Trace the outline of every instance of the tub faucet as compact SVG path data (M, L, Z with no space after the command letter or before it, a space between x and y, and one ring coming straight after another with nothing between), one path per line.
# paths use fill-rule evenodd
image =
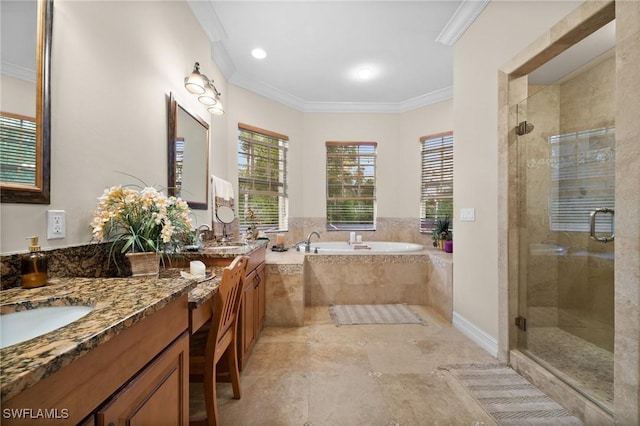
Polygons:
M307 239L305 243L305 252L308 253L311 251L311 237L315 234L320 240L320 235L317 231L313 231L309 233Z

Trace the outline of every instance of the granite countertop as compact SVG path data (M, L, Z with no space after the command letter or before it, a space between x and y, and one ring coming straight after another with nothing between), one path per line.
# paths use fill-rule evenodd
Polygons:
M177 277L103 278L68 278L50 279L47 286L34 289L10 289L2 292L0 310L3 314L42 306L85 305L94 305L95 309L82 318L68 325L30 340L0 349L1 369L0 374L1 400L5 401L59 370L81 356L164 307L198 285L198 280L181 278Z
M214 242L206 245L201 250L192 252L186 252L180 253L180 257L193 260L204 257L209 258L234 258L240 255L248 255L255 250L263 246L268 246L269 240L253 240L245 243L241 242L218 243Z
M202 279L198 279L198 284L189 291L188 301L189 299L189 308L194 309L208 301L219 288L221 281L223 267L214 267L207 270L208 276ZM160 271L160 277L169 278L174 278L181 277L180 272L188 272L188 268L168 268Z

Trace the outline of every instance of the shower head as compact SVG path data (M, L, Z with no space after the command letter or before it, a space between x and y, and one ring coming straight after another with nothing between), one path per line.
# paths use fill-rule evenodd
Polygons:
M531 123L526 122L528 121L521 121L517 126L515 130L516 134L519 135L524 135L529 133L534 130L534 125Z

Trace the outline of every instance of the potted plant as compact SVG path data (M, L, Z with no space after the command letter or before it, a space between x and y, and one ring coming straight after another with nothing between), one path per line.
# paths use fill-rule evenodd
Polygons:
M447 215L446 217L437 219L434 228L432 232L432 236L433 246L444 250L444 245L446 240L451 239L449 230L450 224L450 219Z
M145 187L140 190L121 186L116 186L105 190L102 196L98 198L99 202L91 223L93 236L97 242L110 241L109 257L115 259L116 250L126 254L131 263L133 275L152 275L158 273L160 252L175 250L184 242L184 235L191 235L192 223L190 217L191 212L186 202L173 196L169 197L152 187Z

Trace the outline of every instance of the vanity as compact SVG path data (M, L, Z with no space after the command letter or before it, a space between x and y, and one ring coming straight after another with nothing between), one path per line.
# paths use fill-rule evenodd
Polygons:
M188 294L199 282L182 278L154 278L113 278L101 279L73 278L51 279L49 285L33 290L12 289L3 292L3 314L19 305L32 309L40 306L91 305L95 308L84 317L53 332L1 349L2 364L1 383L3 424L71 424L100 425L119 424L123 421L141 421L146 424L161 424L169 421L175 425L188 423Z
M0 375L2 404L2 424L65 424L104 425L137 422L144 424L189 424L188 362L190 332L200 327L211 315L210 299L217 289L221 278L202 280L182 278L178 270L187 269L191 260L199 260L217 274L238 255L247 255L250 259L244 286L239 321L239 352L241 368L245 366L264 324L265 310L265 265L266 241L259 241L252 244L214 248L176 258L156 277L122 278L68 278L50 279L47 286L31 290L13 289L3 291L2 313L42 307L74 305L92 306L93 310L81 318L52 332L0 349L2 368Z

